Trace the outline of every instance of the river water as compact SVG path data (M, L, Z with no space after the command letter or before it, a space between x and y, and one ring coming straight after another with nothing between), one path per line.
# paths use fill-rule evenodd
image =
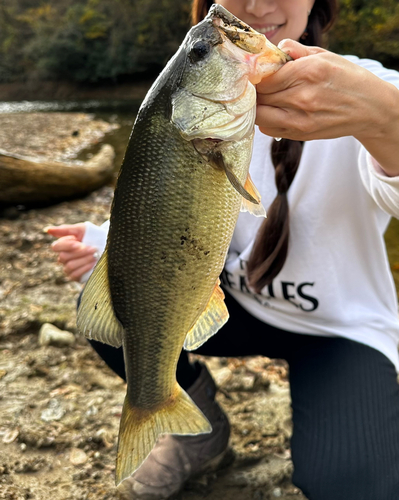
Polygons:
M115 165L117 170L121 164L130 134L131 130L141 102L141 100L88 100L86 101L29 101L7 102L0 102L0 113L59 112L80 112L92 114L94 118L103 120L110 123L117 123L120 127L105 136L104 142L111 144L115 150ZM89 154L95 154L100 147L100 143L92 148L83 150L78 157L79 160L86 160Z
M116 156L115 161L117 170L121 164L130 134L131 130L142 100L88 100L86 101L38 101L0 102L0 113L53 112L84 112L92 114L94 117L112 123L117 123L119 128L106 135L105 141L114 147ZM396 288L399 294L399 221L393 218L385 236L392 273L394 277ZM77 158L83 160L87 158L88 154L95 154L101 145L96 145L95 147L83 151Z

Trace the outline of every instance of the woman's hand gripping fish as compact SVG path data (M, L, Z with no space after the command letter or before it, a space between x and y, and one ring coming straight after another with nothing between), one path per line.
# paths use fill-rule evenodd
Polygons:
M259 195L248 174L253 142L256 101L255 85L264 77L278 70L289 58L265 38L218 5L214 5L205 19L190 30L181 46L149 91L139 111L122 165L112 206L107 247L85 288L78 314L78 327L87 337L118 347L123 345L127 379L127 390L120 425L116 475L117 485L142 465L161 433L192 434L211 432L211 425L176 381L176 366L182 347L191 350L200 346L227 321L228 315L219 281L233 231L240 209L261 216L266 216Z

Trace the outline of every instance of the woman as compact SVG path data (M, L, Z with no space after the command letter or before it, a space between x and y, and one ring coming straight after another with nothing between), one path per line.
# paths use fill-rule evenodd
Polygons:
M293 413L292 457L294 465L293 481L310 500L397 500L399 494L399 390L397 382L399 325L396 294L382 237L391 216L399 217L399 74L373 61L339 56L320 48L322 32L330 27L336 13L336 0L220 0L221 5L258 30L295 59L258 85L257 125L250 173L269 215L264 222L243 213L239 218L222 278L231 321L196 352L200 354L222 356L262 355L288 360ZM177 492L188 478L211 462L219 460L227 446L230 425L214 399L215 386L205 366L191 366L184 351L178 363L177 380L206 414L214 427L212 434L193 437L163 436L143 466L121 486L128 499L164 499ZM87 224L50 228L49 233L61 238L52 245L70 278L78 279L94 266L94 254L103 248L106 230ZM92 344L115 371L124 377L122 353L106 345ZM195 0L192 21L199 22L210 8L210 2ZM101 243L95 243L92 235L101 235ZM277 143L272 137L285 138Z

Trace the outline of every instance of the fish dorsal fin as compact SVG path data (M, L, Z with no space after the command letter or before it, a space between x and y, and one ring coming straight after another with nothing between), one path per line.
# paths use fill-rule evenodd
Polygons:
M266 217L266 211L261 203L261 199L260 194L257 189L252 180L248 172L248 176L244 186L244 188L251 196L257 200L257 205L244 198L242 199L241 212L248 212L258 217Z
M218 280L207 306L187 335L184 344L184 348L187 350L195 350L204 343L212 336L227 322L229 315L227 308L224 302L224 294L219 285L220 281Z
M122 345L122 336L123 328L116 317L113 309L109 286L108 275L108 267L107 250L105 250L88 281L83 292L81 302L79 306L77 318L77 324L78 330L84 334L89 339L96 340L118 348Z

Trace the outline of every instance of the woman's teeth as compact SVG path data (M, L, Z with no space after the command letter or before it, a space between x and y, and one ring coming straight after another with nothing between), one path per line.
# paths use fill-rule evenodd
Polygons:
M273 25L273 26L258 28L257 27L257 31L263 34L266 34L279 28L279 25Z

